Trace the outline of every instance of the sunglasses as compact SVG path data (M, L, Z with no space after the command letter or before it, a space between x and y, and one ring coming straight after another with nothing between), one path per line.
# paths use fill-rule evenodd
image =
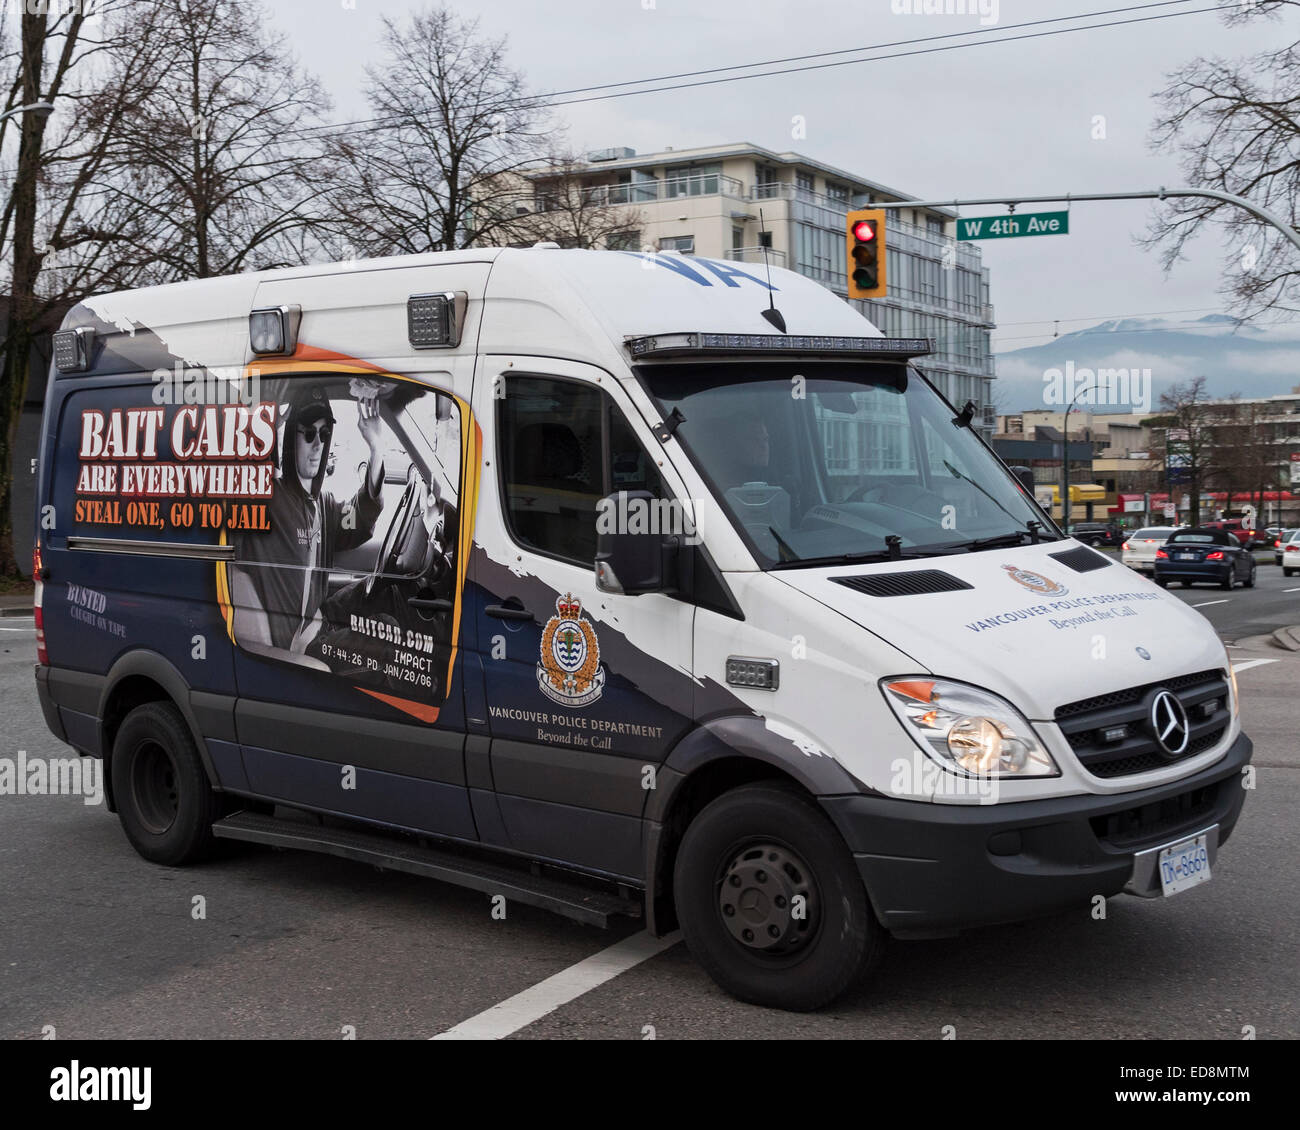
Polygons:
M322 443L328 442L332 434L332 426L323 423L319 425L299 426L299 434L308 445L316 442L318 432Z

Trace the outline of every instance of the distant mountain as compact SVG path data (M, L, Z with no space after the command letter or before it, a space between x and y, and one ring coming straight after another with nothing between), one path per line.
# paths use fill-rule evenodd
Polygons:
M1106 321L1090 328L1065 334L1047 343L997 354L993 392L999 414L1048 407L1064 408L1059 394L1069 375L1080 370L1127 369L1130 373L1150 370L1150 409L1158 409L1160 393L1175 384L1203 374L1210 396L1225 397L1237 392L1249 398L1291 392L1300 382L1300 324L1251 325L1219 313L1191 321L1174 321L1158 318L1134 318ZM1142 397L1141 385L1134 386L1130 376L1130 397ZM1121 412L1132 406L1133 399L1113 406ZM1081 381L1075 376L1074 392L1089 383L1086 377Z

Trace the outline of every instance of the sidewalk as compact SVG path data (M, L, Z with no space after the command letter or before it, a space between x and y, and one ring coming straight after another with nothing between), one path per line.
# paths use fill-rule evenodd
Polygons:
M15 595L3 594L0 598L0 617L11 617L32 616L33 600L32 594L19 594Z

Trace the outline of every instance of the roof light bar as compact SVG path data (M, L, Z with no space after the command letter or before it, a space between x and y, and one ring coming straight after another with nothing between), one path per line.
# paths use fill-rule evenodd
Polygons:
M626 339L627 348L634 359L675 354L698 353L795 354L817 353L870 356L885 356L902 359L920 356L933 352L934 342L928 338L851 337L772 334L737 334L693 332L665 334Z

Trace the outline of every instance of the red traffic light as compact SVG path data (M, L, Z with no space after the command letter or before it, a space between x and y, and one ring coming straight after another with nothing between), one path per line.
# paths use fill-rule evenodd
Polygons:
M866 220L862 220L855 223L852 227L852 233L854 238L860 242L867 242L875 239L876 233L874 221Z

